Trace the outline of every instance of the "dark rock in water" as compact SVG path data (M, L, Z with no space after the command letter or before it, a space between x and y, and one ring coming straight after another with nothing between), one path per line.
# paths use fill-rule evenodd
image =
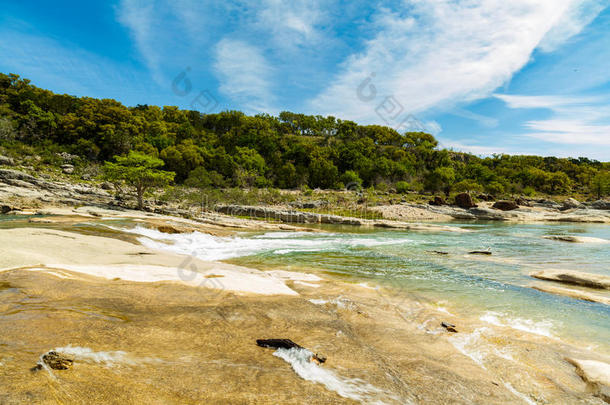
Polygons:
M441 255L447 255L450 253L443 251L438 251L434 250L429 252Z
M455 325L451 324L447 322L441 322L441 326L447 330L448 331L453 333L457 333L458 332L455 328Z
M441 197L439 196L435 196L429 203L429 205L435 206L439 206L446 205L446 204L445 200Z
M104 182L101 184L101 188L104 190L112 190L113 188L113 187L112 183L108 182Z
M257 345L261 347L280 349L294 349L292 348L301 349L306 349L301 346L297 344L289 339L257 339ZM315 361L320 364L324 363L327 359L324 355L314 354L310 360Z
M497 201L497 202L493 204L492 208L497 209L504 211L510 211L519 208L519 205L514 201L502 200L504 201Z
M479 200L486 201L494 201L494 197L492 195L488 194L480 194L476 196Z
M293 348L301 348L303 347L288 339L257 339L257 345L261 347L290 349Z
M476 255L492 255L492 252L490 251L472 251L467 254Z
M182 232L175 228L171 226L167 225L160 225L162 226L158 226L157 229L160 232L170 234L178 234L182 233Z
M66 357L54 351L49 351L42 356L41 361L45 364L52 369L57 370L66 370L72 367L74 360ZM31 371L36 371L42 369L43 365L39 362L36 366L31 369Z
M6 214L13 210L10 206L6 205L2 205L1 207L0 205L0 213L2 214Z
M469 193L461 193L455 196L455 204L459 207L464 209L468 209L476 207L476 205L473 200Z

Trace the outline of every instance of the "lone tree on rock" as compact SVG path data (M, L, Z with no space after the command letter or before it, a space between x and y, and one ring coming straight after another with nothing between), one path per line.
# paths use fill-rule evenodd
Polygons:
M115 156L116 162L105 162L103 169L105 179L119 185L124 184L134 188L137 196L138 204L138 209L143 209L143 197L146 192L151 189L163 187L173 181L175 174L174 172L159 170L158 168L164 165L163 161L155 157L132 151L126 156Z

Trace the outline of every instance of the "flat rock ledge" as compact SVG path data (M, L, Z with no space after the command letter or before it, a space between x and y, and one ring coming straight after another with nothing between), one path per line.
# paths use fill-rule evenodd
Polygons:
M592 288L610 290L610 277L598 274L587 273L574 271L558 270L544 270L532 273L529 276L542 280L558 282L566 284L577 285Z
M576 367L576 372L585 382L589 390L596 396L602 398L605 402L610 403L610 364L603 362L592 360L584 360L565 358L568 362Z
M270 207L235 205L220 205L216 207L216 211L227 215L243 217L258 218L268 221L276 222L310 224L325 224L344 225L411 230L417 231L444 232L469 232L463 228L432 224L411 223L384 219L374 220L328 214L314 213L288 209L282 209Z
M610 306L610 297L586 291L578 290L571 288L560 287L547 284L535 284L530 287L542 292L558 295L581 300L603 304Z

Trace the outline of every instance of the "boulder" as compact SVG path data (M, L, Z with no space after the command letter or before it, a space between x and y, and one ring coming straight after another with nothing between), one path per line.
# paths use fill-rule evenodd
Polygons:
M10 166L14 166L15 164L14 160L12 158L1 155L0 156L0 165Z
M112 190L113 188L113 187L112 183L108 182L104 182L101 184L101 188L104 190Z
M480 194L476 197L480 200L485 201L494 201L494 197L492 195L488 194Z
M571 209L582 208L585 206L580 202L573 198L567 198L563 203L561 208L560 208L562 211Z
M515 202L520 206L532 207L531 201L527 199L522 197L519 197L515 199Z
M1 205L0 208L0 214L6 214L13 210L12 207L11 207L7 205Z
M65 162L71 162L78 158L79 157L78 155L74 155L66 152L60 152L62 153L57 153L56 155L61 158L64 159Z
M535 207L539 207L553 209L559 209L563 206L562 205L554 201L546 199L539 199L532 205Z
M74 171L74 166L69 164L64 164L60 166L64 174L72 174Z
M43 368L43 363L50 368L54 370L66 370L72 367L74 360L60 354L54 351L49 351L42 356L40 362L31 370L34 371L39 370Z
M600 200L594 201L596 202L591 203L591 207L595 209L604 210L610 210L610 201Z
M461 193L455 196L455 204L459 207L464 209L468 209L476 207L476 205L473 200L469 193Z
M446 203L444 199L442 197L438 196L434 196L434 197L429 203L429 205L436 206L441 206L446 205Z
M501 201L497 201L497 202L493 204L492 208L504 211L510 211L519 208L519 206L515 201L503 200Z

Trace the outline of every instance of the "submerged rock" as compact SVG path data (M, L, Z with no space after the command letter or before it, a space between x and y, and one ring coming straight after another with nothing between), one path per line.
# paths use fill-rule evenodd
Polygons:
M74 360L60 354L54 351L49 351L42 356L40 361L35 367L30 370L35 371L42 369L44 367L42 363L46 365L50 368L56 370L66 370L71 368L73 364Z
M492 255L492 252L488 250L486 251L472 251L467 254L476 255Z
M544 284L536 284L531 286L532 288L542 292L553 294L586 301L599 303L607 305L610 305L610 299L602 295L593 293L586 291L569 288L561 287L548 284Z
M452 324L447 322L441 322L441 326L444 328L448 331L452 333L456 333L459 332L455 329L455 325Z
M167 225L161 225L157 227L157 230L160 232L170 234L178 234L182 233L181 231L171 226Z
M539 279L543 280L559 282L567 284L577 285L599 289L606 289L610 290L610 277L598 274L589 273L565 270L543 270L537 272L531 273L530 276Z

